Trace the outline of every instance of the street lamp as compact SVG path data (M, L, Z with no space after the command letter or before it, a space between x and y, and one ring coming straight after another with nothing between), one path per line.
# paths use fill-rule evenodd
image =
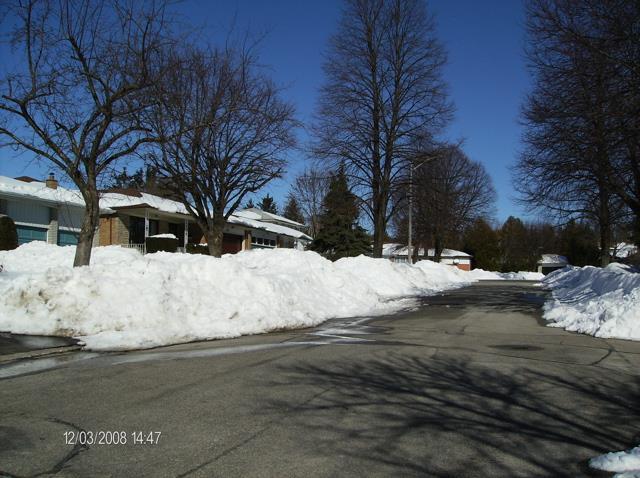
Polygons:
M414 170L422 166L428 162L432 158L428 157L421 162L415 165L411 162L410 167L409 192L409 210L408 233L408 245L407 249L408 255L408 262L410 265L413 263L412 254L412 230L413 192L413 176Z

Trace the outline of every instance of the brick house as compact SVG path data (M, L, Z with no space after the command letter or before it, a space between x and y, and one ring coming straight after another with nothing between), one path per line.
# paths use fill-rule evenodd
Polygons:
M145 239L151 235L171 233L178 238L183 249L188 243L198 244L206 242L199 228L182 203L151 194L130 189L113 189L101 192L99 229L94 239L94 246L118 245L145 250ZM0 213L13 218L18 230L19 244L37 240L60 245L76 245L84 212L84 202L79 191L60 187L52 174L46 181L39 181L29 177L11 178L0 176ZM281 247L302 249L313 239L303 232L304 225L254 208L235 212L229 219L224 229L223 244L223 253L233 253L254 248L272 248Z

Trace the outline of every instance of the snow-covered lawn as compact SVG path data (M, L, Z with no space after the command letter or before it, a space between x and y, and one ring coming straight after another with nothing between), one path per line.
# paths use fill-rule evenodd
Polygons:
M613 452L605 454L595 458L591 459L589 463L592 468L616 473L615 478L640 478L640 446L627 451Z
M13 251L0 251L0 262L5 268L0 274L0 330L17 333L73 336L82 340L93 350L144 348L203 339L226 338L275 330L313 326L331 318L390 313L408 305L405 297L434 293L474 282L475 278L450 266L423 261L413 266L364 257L348 258L332 263L315 253L283 249L250 251L217 259L201 255L158 253L142 256L135 250L112 246L94 249L91 267L71 268L75 250L73 246L61 247L33 241Z
M605 338L616 338L640 340L640 273L634 272L631 267L615 263L603 268L592 267L574 268L565 268L551 273L542 282L552 290L553 298L544 305L544 318L549 321L551 326L562 327L569 330Z

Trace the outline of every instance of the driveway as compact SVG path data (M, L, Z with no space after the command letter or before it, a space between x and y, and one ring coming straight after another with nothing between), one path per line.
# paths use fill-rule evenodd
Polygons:
M640 442L640 343L585 337L542 325L540 308L546 293L531 283L499 281L483 283L423 300L419 307L390 317L330 321L315 329L184 345L127 354L72 354L0 366L0 454L0 474L11 476L221 476L430 476L441 477L608 476L589 471L585 461L603 452L628 448ZM82 431L104 442L65 444ZM115 444L113 432L124 433L127 444Z

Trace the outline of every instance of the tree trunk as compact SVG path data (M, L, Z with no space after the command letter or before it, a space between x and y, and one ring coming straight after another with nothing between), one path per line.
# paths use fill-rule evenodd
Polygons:
M209 222L209 223L206 231L203 231L207 240L209 252L209 255L213 257L221 257L222 253L223 232L225 223L224 219L220 219L217 218Z
M442 242L442 241L439 234L435 234L437 235L434 235L434 262L440 263L441 259L443 249Z
M601 267L606 267L610 263L611 229L612 229L611 224L609 207L610 197L608 188L602 181L599 187L599 197L600 201L598 218L599 222L600 240L600 263Z
M85 209L74 260L73 267L86 266L90 264L94 235L99 223L99 197L95 181L91 184L87 184L85 188L81 189L82 194L85 202Z

